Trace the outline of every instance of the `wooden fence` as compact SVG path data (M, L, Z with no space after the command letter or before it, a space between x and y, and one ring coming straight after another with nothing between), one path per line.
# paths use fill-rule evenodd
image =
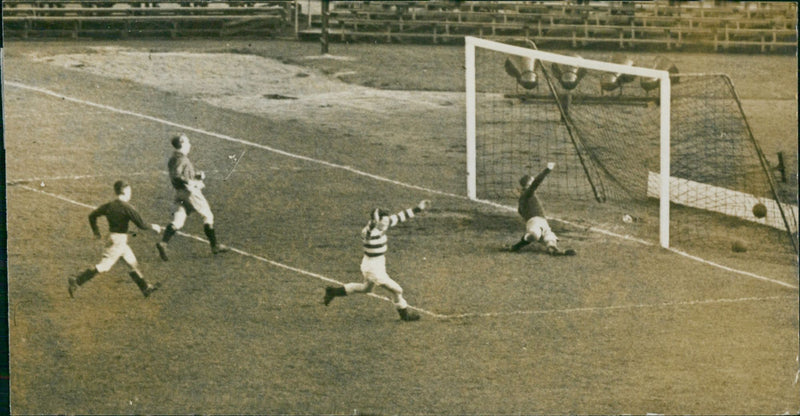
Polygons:
M621 48L732 50L797 53L797 4L793 2L666 1L456 1L431 0L427 1L330 1L328 36L329 41L425 42L430 43L461 42L465 34L507 41L531 39L542 45ZM24 0L3 0L3 28L5 38L164 36L172 38L195 36L270 36L276 34L297 34L302 38L319 38L322 32L320 15L301 10L313 0L153 2L65 0L42 1Z
M436 43L461 40L464 35L511 40L531 39L542 44L568 45L575 48L602 45L618 48L632 48L645 45L650 48L698 48L718 50L732 49L794 52L797 46L796 4L791 2L708 2L647 1L607 2L596 1L566 2L520 1L516 2L450 1L331 1L329 37L334 41L349 41L365 39L389 42L416 41ZM319 34L320 29L312 29L302 33Z
M146 2L120 1L115 2L62 0L48 1L3 0L3 22L4 36L8 38L91 37L167 37L172 38L198 36L268 36L292 26L295 1L290 0L253 2L245 1L221 1L175 2L160 1Z

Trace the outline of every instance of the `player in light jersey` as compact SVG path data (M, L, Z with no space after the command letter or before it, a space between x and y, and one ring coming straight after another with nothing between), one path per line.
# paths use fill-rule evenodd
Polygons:
M201 190L205 187L203 181L206 175L201 171L195 171L194 167L187 155L191 149L191 144L186 134L180 134L171 138L171 143L175 150L168 162L169 177L176 193L175 200L175 207L171 223L167 226L161 241L155 245L163 261L168 261L167 245L169 241L183 226L189 214L196 212L203 218L204 226L204 232L208 238L213 254L228 252L229 248L217 242L214 226L214 217L209 205Z
M370 221L362 230L362 238L364 253L361 264L361 270L363 277L363 283L349 283L339 287L327 287L324 299L326 307L335 297L344 296L353 293L369 293L377 286L385 288L391 293L394 304L402 321L415 321L420 319L419 314L408 310L408 305L403 296L403 290L401 286L389 277L386 271L385 260L388 239L386 233L388 229L406 221L422 211L430 207L431 201L423 200L416 207L405 209L391 216L387 211L377 208L372 211Z
M522 218L526 221L526 231L521 240L508 249L513 252L519 251L523 247L531 243L536 242L544 244L548 254L555 255L574 255L577 253L572 249L563 250L558 247L558 238L551 229L545 217L545 213L541 203L535 192L544 179L555 168L555 163L550 162L544 170L543 170L534 178L527 174L520 178L520 183L522 190L518 203L518 212Z
M109 244L105 249L100 263L87 269L76 277L69 277L68 282L69 296L73 297L79 286L83 285L98 274L108 271L121 257L130 268L129 274L146 298L161 286L158 282L152 286L146 282L138 268L138 262L133 252L127 243L129 222L133 222L139 229L151 229L158 233L162 230L158 224L147 224L133 206L128 202L131 197L131 188L125 181L117 181L114 185L114 189L117 199L102 205L90 213L89 220L92 231L96 238L100 239L101 235L97 223L97 219L102 216L106 217L109 227Z

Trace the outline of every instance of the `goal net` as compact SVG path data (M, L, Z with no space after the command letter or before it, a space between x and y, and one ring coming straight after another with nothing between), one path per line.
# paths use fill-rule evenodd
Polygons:
M726 75L682 74L664 58L638 64L623 55L611 56L607 62L538 51L532 43L526 48L467 36L466 40L467 140L467 189L469 197L515 207L519 193L519 178L526 174L534 175L552 161L557 167L537 190L549 215L685 250L719 250L729 254L733 243L744 242L749 250L762 250L765 256L793 259L797 252L797 193L783 189L753 136L732 83Z

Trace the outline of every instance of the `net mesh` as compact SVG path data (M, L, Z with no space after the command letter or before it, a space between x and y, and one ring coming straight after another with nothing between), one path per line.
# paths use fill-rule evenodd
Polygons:
M556 162L556 169L536 192L554 215L601 225L609 229L653 241L658 240L658 207L660 159L660 113L657 81L592 70L581 71L577 87L563 81L570 68L540 61L535 66L535 87L529 81L524 88L509 68L509 62L520 64L504 53L477 47L476 54L476 185L478 198L514 206L519 193L518 180L523 174L535 174L549 162ZM751 247L758 246L771 255L796 254L797 226L797 201L779 201L775 195L796 195L789 184L780 184L752 136L730 80L725 75L685 75L676 73L671 76L671 107L670 244L677 248L712 247L729 251L732 241L746 239ZM763 203L768 211L765 218L754 217L753 206ZM656 66L655 61L638 66ZM612 55L612 61L625 62Z

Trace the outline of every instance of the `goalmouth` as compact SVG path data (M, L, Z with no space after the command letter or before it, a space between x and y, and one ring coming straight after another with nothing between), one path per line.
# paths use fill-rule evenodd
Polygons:
M533 62L546 62L571 67L591 69L613 74L624 74L658 80L660 86L659 90L660 112L660 169L659 242L662 247L669 248L669 213L670 141L670 71L650 69L567 56L529 49L478 38L465 36L466 85L467 185L467 194L470 199L477 199L476 141L476 48L483 48L529 59Z
M730 251L731 243L745 238L768 255L780 255L789 247L797 254L797 201L781 201L771 168L751 131L732 81L725 74L683 74L665 58L636 57L641 63L622 53L613 53L606 61L539 51L531 40L522 47L473 37L465 37L467 197L504 205L516 205L518 179L525 174L533 174L552 161L557 166L537 192L561 216L579 218L621 234L657 241L661 247L695 248L702 245Z

